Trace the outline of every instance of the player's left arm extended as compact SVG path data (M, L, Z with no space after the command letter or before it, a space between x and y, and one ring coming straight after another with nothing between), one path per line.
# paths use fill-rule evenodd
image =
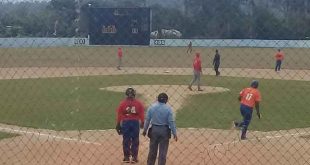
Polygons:
M257 102L255 103L255 107L257 114L258 118L260 119L261 118L259 106L259 102Z

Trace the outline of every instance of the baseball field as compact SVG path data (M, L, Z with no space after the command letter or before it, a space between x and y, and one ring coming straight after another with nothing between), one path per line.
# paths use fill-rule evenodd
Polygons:
M155 101L157 93L167 92L170 98L169 103L173 108L180 138L179 142L171 142L167 161L172 164L228 164L252 162L258 164L293 164L298 158L298 164L310 163L309 143L310 127L309 95L310 91L310 54L308 49L283 49L285 56L282 72L278 73L273 71L275 49L267 48L219 48L221 56L221 77L215 77L212 68L212 62L215 48L194 48L194 52L200 52L202 57L203 75L201 82L205 90L201 92L187 90L187 86L192 78L192 71L191 66L193 55L186 54L186 48L180 47L175 48L163 47L124 47L123 70L117 70L117 47L103 47L38 48L28 48L0 49L0 87L1 91L0 110L0 139L1 152L0 164L17 164L23 162L22 164L60 164L65 161L74 164L116 164L121 161L121 138L113 129L115 125L115 110L119 103L124 97L124 91L128 86L132 86L137 90L138 98L143 99L146 108ZM258 79L260 84L259 88L262 94L261 111L263 117L259 120L254 114L250 127L249 139L245 141L239 141L239 131L230 129L233 120L241 119L237 98L240 90L248 86L252 79ZM140 149L140 163L145 162L148 150L148 139L141 136Z

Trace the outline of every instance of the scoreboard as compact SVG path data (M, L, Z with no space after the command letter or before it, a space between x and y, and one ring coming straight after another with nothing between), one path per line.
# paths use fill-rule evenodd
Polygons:
M150 36L151 12L150 8L94 8L90 7L88 14L88 28L90 40L90 45L149 45L150 41Z

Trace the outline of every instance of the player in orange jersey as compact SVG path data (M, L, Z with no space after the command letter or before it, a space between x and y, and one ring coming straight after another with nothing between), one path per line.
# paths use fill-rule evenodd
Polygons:
M282 49L278 49L278 51L275 55L276 61L275 71L278 72L280 72L281 68L281 65L284 58L284 53L280 50Z
M247 139L246 138L246 133L252 117L253 108L255 107L257 115L260 120L261 117L259 108L259 104L261 100L261 95L258 89L258 82L257 80L253 80L251 83L251 87L245 88L241 91L238 98L240 102L240 111L243 118L243 120L242 122L238 122L234 121L234 126L237 127L241 128L241 140Z

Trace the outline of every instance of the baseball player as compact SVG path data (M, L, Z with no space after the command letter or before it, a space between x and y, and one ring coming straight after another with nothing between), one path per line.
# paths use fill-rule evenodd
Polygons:
M139 138L140 127L143 128L144 116L144 107L142 103L142 102L135 98L136 93L134 89L130 87L130 88L127 89L125 93L127 97L123 100L120 103L117 109L117 119L116 130L119 135L123 135L123 151L124 157L123 162L126 163L137 163L138 161ZM130 155L132 159L131 160L130 162Z
M251 83L250 87L246 88L243 89L240 93L238 99L240 102L240 111L243 118L243 120L242 122L238 122L234 121L234 126L240 128L241 128L241 140L245 140L246 138L246 134L247 130L252 118L252 114L254 106L255 106L256 112L259 119L261 118L259 106L259 104L261 100L261 96L259 90L257 89L259 84L257 80L253 80Z
M169 144L169 140L171 136L171 131L176 142L178 140L175 123L173 117L173 113L171 107L166 104L168 100L168 95L165 93L160 93L157 98L157 102L153 104L148 108L147 115L144 126L144 129L142 134L144 137L148 131L148 136L150 139L149 152L147 160L147 165L154 165L156 160L158 150L159 150L158 163L160 165L165 165L166 163L166 158ZM149 128L150 123L151 124L151 128Z
M216 73L216 76L219 76L220 74L219 70L220 62L220 55L218 50L216 49L214 57L213 62L214 69Z
M202 72L201 61L200 57L200 53L197 52L194 59L193 64L193 78L188 87L188 89L192 91L192 86L196 81L198 86L198 91L203 91L200 86L200 79Z
M192 53L192 41L190 41L188 45L187 52L188 53Z
M121 70L122 62L123 51L121 47L118 48L118 54L117 52L118 56L118 64L117 69L120 70Z
M275 71L278 72L280 72L281 68L281 65L284 58L284 53L280 50L282 49L278 49L278 51L275 55L276 61Z

